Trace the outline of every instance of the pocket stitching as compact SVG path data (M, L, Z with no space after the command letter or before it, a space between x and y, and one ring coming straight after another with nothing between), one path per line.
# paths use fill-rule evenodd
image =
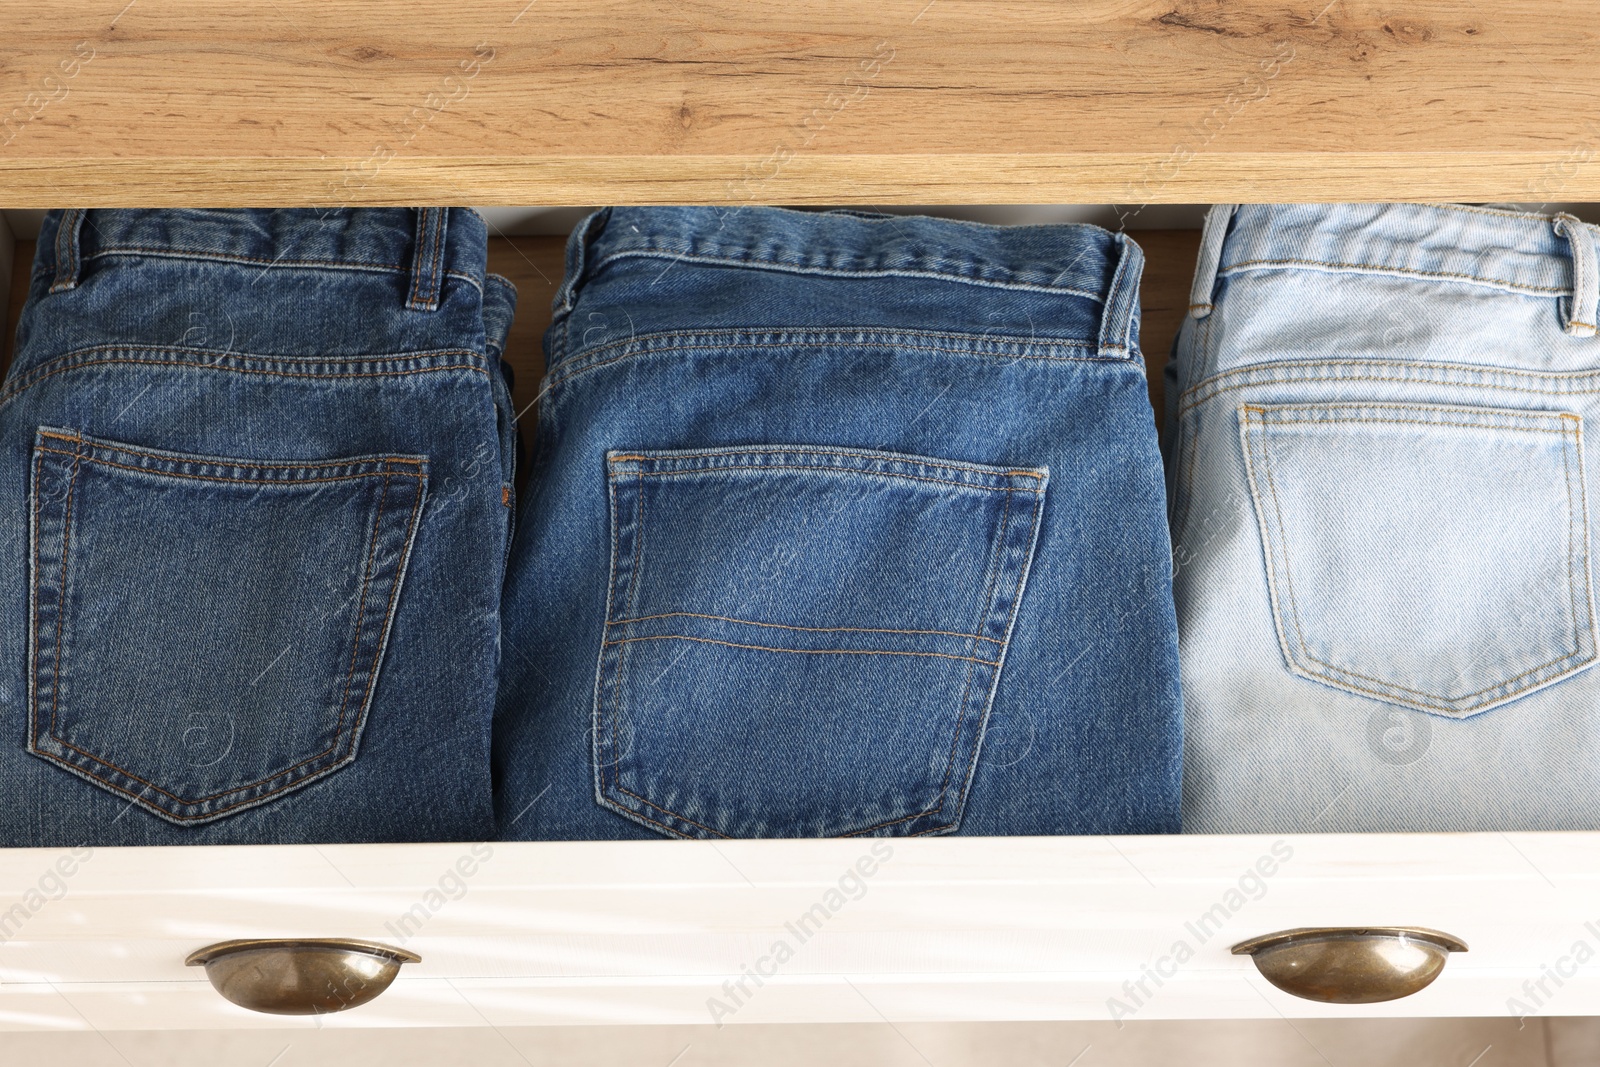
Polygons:
M55 733L61 668L60 644L66 605L66 573L70 540L70 515L72 496L81 460L143 473L181 477L199 477L118 464L93 455L35 446L35 450L74 457L74 467L65 502L67 514L64 518L62 565L63 574L57 608L58 620L57 652L52 665L53 689L52 715L47 737L98 765L108 768L165 796L185 807L192 807L217 798L248 791L323 758L338 748L343 740L343 720L348 699L348 686L359 650L366 592L371 582L370 563L375 554L383 508L382 496L373 528L373 539L369 554L369 569L363 581L361 599L363 606L355 616L355 632L351 668L347 677L345 693L341 701L340 716L332 744L327 749L257 781L195 799L182 798L102 758L79 748ZM332 769L331 767L300 775L282 785L255 796L243 797L235 802L207 812L185 815L161 809L162 817L180 821L211 820L244 805L253 804L286 790L308 782ZM422 498L423 476L420 461L403 459L399 461L416 464L420 469L414 474L402 472L376 472L332 478L296 479L281 484L297 485L317 482L379 477L384 478L384 494L386 498L389 479L395 476L414 477L418 484L405 539L402 543L402 554L410 544ZM113 790L144 804L150 804L144 796L102 777L89 768L81 767L39 750L37 735L30 739L30 749L68 769L87 776ZM399 586L398 576L386 607L386 620L392 621L393 602ZM38 576L37 560L42 540L36 536L35 549L35 595L37 600ZM41 431L39 436L62 440L71 440L81 445L85 443L82 438L70 438ZM253 479L205 478L204 480L226 481L249 485ZM35 526L40 508L40 497L35 489ZM350 742L355 741L359 720L350 729ZM380 654L387 640L379 640L375 655ZM375 673L369 680L362 701L376 679ZM36 458L36 470L42 470L43 456ZM251 464L225 464L248 468ZM340 757L335 766L343 762L345 757ZM386 621L384 639L389 628ZM386 461L395 457L381 457ZM37 602L34 611L37 620Z
M751 469L755 470L792 469L823 473L844 473L945 483L962 488L1005 493L1005 507L996 534L996 550L985 595L980 605L985 615L992 612L992 598L999 573L1003 567L1004 541L1009 521L1010 503L1014 492L1028 492L1033 498L1031 525L1036 526L1042 488L1028 488L1013 486L1000 487L847 467L836 464L817 467L763 464L758 466L738 465L727 468L705 466L678 471L659 472L638 469L636 488L640 498L635 536L635 564L628 577L630 598L629 617L623 620L610 620L609 615L615 603L619 529L613 520L610 581L607 598L607 619L603 628L644 620L633 616L639 586L638 559L641 555L644 484L644 477L648 475L720 473L724 470ZM980 663L995 670L997 680L999 667L1003 661L1006 641L996 641L1000 645L999 658L995 661L937 653L889 652L862 650L819 650L781 649L768 646L750 646L715 640L695 638L684 635L660 635L652 637L609 640L602 636L602 654L605 647L655 639L681 639L777 652L857 653L862 654L930 656L969 660L963 696L957 707L957 726L939 797L939 804L926 810L834 835L841 838L857 837L885 827L915 820L940 811L944 806L955 756L963 730L963 713L970 691L973 663ZM682 453L669 458L715 458L720 455L739 454L768 455L792 452L821 455L836 455L854 459L881 458L854 452L802 449L761 449L729 450L707 453ZM703 830L720 839L728 839L728 835L697 822L634 793L620 783L620 767L614 767L610 787L660 812ZM606 799L606 777L602 764L598 773L601 803L629 817L638 818L685 839L689 834ZM617 516L616 491L618 479L614 464L620 461L653 462L653 457L629 453L611 457L607 465L608 494L612 500L611 512L613 517ZM616 724L620 714L626 650L620 650L616 667L611 671L617 691L613 704L616 711L612 718L612 746L614 759L617 748ZM597 716L604 705L604 686L608 680L604 654L598 668L596 712ZM1018 577L1019 592L1014 602L1007 628L1008 637L1020 603L1020 587L1025 580L1032 553L1030 548L1029 559L1024 561ZM1032 471L1008 469L1001 477L1023 476L1042 482L1045 476ZM911 836L920 836L946 830L955 824L951 822L932 826ZM662 615L682 615L720 619L725 617L686 613L670 612ZM858 628L820 628L786 627L803 630L853 630ZM946 633L941 631L883 630L898 633ZM953 635L992 641L996 639L971 634ZM972 763L977 759L979 748L974 746ZM599 743L597 733L596 742L597 756Z
M992 611L992 598L1002 565L1013 493L1007 488L1000 522L996 531L993 560L985 593L979 604L980 624ZM945 804L951 775L961 737L964 731L964 720L974 671L971 661L967 667L962 696L955 708L955 729L937 804L929 813L942 811ZM946 825L954 825L956 819L952 818Z
M864 476L925 481L990 492L1019 492L1038 493L1042 490L1018 487L1000 488L915 475L832 467L811 467L796 465L765 464L758 467L747 468L758 471L781 470L797 470L818 473L844 473ZM662 477L687 476L719 472L726 468L696 468L680 471L663 471L641 472L641 477ZM1025 476L1037 478L1034 474L1028 472Z
M1506 691L1496 702L1508 700L1554 681L1569 662L1585 656L1581 632L1578 636L1577 646L1572 652L1480 690L1452 698L1395 684L1328 663L1311 654L1306 645L1287 557L1283 558L1282 566L1286 590L1294 623L1296 641L1305 658L1336 673L1362 679L1398 692L1412 694L1411 703L1458 715L1478 709L1447 706L1507 687L1531 675L1557 668L1556 675ZM1287 420L1281 423L1267 420L1265 408L1245 405L1240 408L1243 413L1246 432L1260 449L1260 462L1266 473L1269 492L1273 500L1279 530L1286 530L1280 502L1277 495L1271 461L1265 450L1264 428L1273 425L1306 423ZM1413 420L1350 419L1346 420L1305 420L1314 425L1336 426L1346 422L1387 422L1468 428L1502 429L1517 432L1539 432L1560 433L1565 439L1566 431L1538 429L1533 427L1512 427L1487 424L1435 422L1417 422ZM1366 689L1337 677L1329 677L1301 668L1308 677L1328 679L1367 695L1393 702L1396 698L1395 694ZM1569 537L1569 568L1567 576L1569 595L1575 605L1575 590L1572 575L1575 560L1570 553L1574 541ZM1565 481L1569 504L1569 515L1574 514L1574 503L1571 493L1570 463ZM1251 412L1263 416L1259 421L1250 418ZM1413 408L1408 405L1371 405ZM1552 417L1570 418L1564 412ZM1252 495L1256 496L1254 479L1252 478ZM1569 447L1563 446L1564 462Z
M648 616L632 617L609 621L606 625L620 627L635 623L673 617L688 617L730 622L751 626L777 628L809 632L889 633L916 636L931 635L956 637L1000 644L998 640L981 635L938 630L912 630L884 628L830 627L806 627L766 622L693 612L667 612Z

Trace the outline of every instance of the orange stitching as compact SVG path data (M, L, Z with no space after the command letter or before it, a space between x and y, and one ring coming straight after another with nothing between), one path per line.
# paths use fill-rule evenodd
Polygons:
M1219 275L1240 268L1258 266L1316 266L1340 269L1367 269L1388 274L1469 280L1500 285L1514 290L1538 292L1567 293L1571 290L1564 287L1534 286L1500 279L1468 274L1424 270L1408 267L1398 267L1385 264L1346 263L1317 260L1285 259L1270 260L1263 259L1242 261L1225 265L1218 270Z
M909 635L938 635L987 641L999 644L998 640L980 635L937 630L918 630L875 628L835 627L811 627L772 623L692 612L668 612L659 614L608 621L605 626L618 626L670 617L688 617L708 619L762 627L780 628L810 632L838 632L889 633Z
M1518 433L1535 432L1565 436L1568 431L1561 428L1545 428L1525 426L1509 426L1502 424L1447 421L1436 422L1421 420L1374 418L1355 418L1342 417L1333 419L1310 419L1304 420L1262 419L1263 425L1272 426L1306 425L1332 427L1350 424L1367 423L1389 425L1418 425L1442 428L1504 429Z
M718 353L743 349L771 349L775 344L722 342L644 348L602 361L588 362L565 373L555 375L547 379L547 391L571 379L593 370L632 358L670 352L703 350ZM883 342L866 342L865 347L884 348L907 351L930 351L962 356L972 356L988 358L1008 358L1007 354L982 352L971 349ZM1126 356L1112 359L1094 356L1073 357L1042 355L1009 357L1015 360L1031 360L1065 362L1093 362L1128 363ZM792 340L779 343L777 347L810 348L836 347L839 342L835 340L811 342ZM1098 346L1072 341L1027 342L1050 347L1096 351ZM1106 350L1124 350L1126 345L1105 345ZM599 348L586 353L585 358L605 349Z
M1585 534L1587 534L1588 514L1581 435L1582 431L1582 424L1580 419L1575 429L1576 453L1578 464L1578 476L1579 500L1582 506L1581 512L1574 515L1574 526L1578 523L1580 515ZM1588 614L1591 649L1594 641L1594 631L1595 627L1591 561L1589 557L1587 540L1585 540L1585 571L1586 605Z
M277 463L264 463L213 457L190 456L149 452L110 442L90 440L79 436L64 436L40 430L38 436L78 443L87 443L91 449L100 449L148 458L167 463L188 463L249 469L276 470L320 469L375 463L401 463L421 468L424 462L420 459L395 456L385 456L326 461L300 461ZM402 474L406 472L373 471L371 475ZM85 457L99 462L93 455Z
M1039 513L1042 508L1042 497L1035 497L1032 503L1029 524L1029 551L1023 564L1018 570L1011 614L1006 627L1006 638L995 663L996 675L991 684L991 692L987 702L991 707L998 682L998 677L1008 650L1009 638L1013 632L1025 588L1027 574L1030 568L1036 546L1038 531ZM975 763L978 753L974 751L973 762Z
M420 283L425 267L431 269L431 225L425 230L419 226L414 228L416 245L410 271L412 285L408 300L411 305L419 304ZM432 222L425 214L423 222Z
M606 610L608 619L614 609L617 572L617 561L619 534L619 515L614 481L608 479L607 486L611 510L611 558ZM614 714L611 721L612 747L613 754L618 749L616 719ZM603 688L597 696L596 715L602 715L606 694ZM602 791L606 790L605 766L602 762L598 768L601 780L600 784ZM622 675L619 662L614 687L619 691L622 683ZM597 723L595 747L598 755L600 740ZM603 630L602 639L602 668L604 667L605 645ZM601 678L606 679L606 673L602 669ZM620 768L616 772L620 777ZM622 654L619 650L619 661Z
M616 639L603 642L607 646L644 641L667 640L685 640L745 649L802 654L846 654L929 657L963 660L994 666L994 662L973 657L928 652L836 649L794 649L744 644L677 634L662 635Z
M289 774L301 767L325 757L339 746L338 734L342 730L343 708L341 704L340 718L333 743L324 751L281 770L267 778L191 800L173 794L155 785L117 765L83 750L56 735L54 725L55 718L53 710L50 735L52 739L92 761L120 773L126 777L170 798L181 805L192 806L209 800L250 790L264 783ZM163 808L164 813L173 818L188 821L203 818L212 818L242 805L255 803L304 781L308 781L313 775L323 773L319 771L297 776L281 786L254 797L244 797L235 803L223 806L213 811L190 816L179 815ZM142 796L90 772L97 781L138 800L145 800ZM420 490L412 511L412 525L408 528L407 541L409 541L421 499ZM360 613L356 618L355 644L359 649L360 633ZM362 599L364 604L365 593L370 580L370 576L363 584ZM392 610L393 600L397 587L391 590L389 606ZM64 618L64 600L57 623ZM58 647L56 670L59 671L60 656ZM386 630L392 619L392 614L387 616ZM388 477L394 475L384 475L386 493ZM374 547L375 549L377 524L375 521ZM368 692L374 679L369 677ZM63 557L63 570L65 570L65 551ZM381 519L381 502L378 518ZM71 491L69 487L68 500L70 500ZM66 585L63 577L63 590ZM348 677L346 695L348 691Z
M1468 710L1453 706L1483 694L1502 689L1530 675L1538 673L1581 655L1581 649L1565 655L1480 690L1453 698L1400 685L1328 663L1311 654L1305 643L1290 572L1285 558L1284 576L1295 621L1296 635L1302 654L1309 660L1339 674L1362 679L1419 698L1413 701L1439 710L1454 712ZM1263 449L1263 462L1268 478L1268 485L1278 516L1278 530L1285 530L1280 503L1277 496L1271 462ZM1392 695L1356 686L1340 678L1331 678L1356 691L1380 698L1392 699ZM1507 698L1528 691L1554 679L1546 679L1502 694ZM1569 512L1572 507L1569 488Z
M1374 421L1405 423L1409 420L1365 420L1344 416L1341 412L1367 409L1390 410L1439 414L1442 419L1421 424L1495 429L1500 428L1531 432L1531 428L1484 423L1463 423L1450 420L1470 415L1522 419L1532 422L1547 422L1555 418L1573 419L1581 422L1581 416L1573 413L1532 411L1420 403L1341 401L1337 402L1305 402L1267 406L1256 404L1242 404L1241 409L1261 414L1263 425L1309 424L1338 425L1347 422ZM1329 412L1334 418L1293 420L1275 417L1282 413L1308 411ZM1547 432L1566 433L1564 428Z
M381 520L390 484L387 474L384 479L375 518L357 611L354 616L355 624L351 658L341 698L334 736L334 741L328 752L338 746L343 730L343 721L348 701L350 686L358 656L364 627L365 601L372 577L372 568L381 534Z
M283 266L327 267L374 271L381 270L410 273L405 265L353 260L301 260L273 259L245 254L204 249L198 250L169 247L117 244L98 247L88 259L132 253L143 253L181 259L193 258L221 261L241 261ZM476 276L465 272L446 269L445 274L476 284Z
M383 614L384 625L374 648L372 662L368 669L368 677L361 699L356 719L349 734L349 746L353 755L357 735L362 727L372 691L377 679L380 659L385 647L393 623L395 600L400 590L403 564L408 557L423 498L422 484L418 482L405 537L403 541ZM358 615L356 643L359 647L360 631L360 621ZM374 544L379 534L375 521L374 532ZM389 479L385 476L385 495ZM341 705L341 726L343 710Z
M94 463L140 473L147 473L152 475L237 484L264 485L297 485L354 480L379 477L386 478L394 476L412 477L421 482L425 476L421 473L409 474L397 471L393 472L377 471L359 474L306 478L285 479L277 482L253 478L230 478L189 474L118 463L92 455L87 455L82 458ZM39 447L35 451L64 455L75 455L62 450Z
M1217 374L1185 390L1180 398L1180 416L1222 393L1255 386L1317 382L1339 382L1364 381L1406 384L1420 382L1559 396L1592 394L1600 389L1540 389L1521 384L1504 384L1494 381L1455 382L1439 376L1404 374L1407 369L1444 371L1448 374L1461 373L1560 382L1594 379L1600 372L1552 373L1523 369L1503 369L1460 364L1367 359L1363 360L1326 360L1280 361L1249 365ZM1294 368L1303 367L1314 370L1344 366L1389 369L1394 373L1382 376L1336 375L1299 375L1292 373ZM1216 384L1241 375L1275 375L1226 386Z
M1578 627L1575 583L1571 580L1575 569L1575 544L1577 539L1573 535L1573 528L1576 524L1577 516L1575 512L1572 491L1572 475L1570 455L1573 449L1572 444L1564 440L1562 450L1564 466L1564 486L1568 495L1569 515L1567 535L1569 560L1568 565L1569 603L1571 610L1571 623L1574 630ZM1572 655L1582 654L1582 642L1575 633L1575 646Z
M61 656L63 628L67 594L67 568L70 546L70 525L75 484L80 465L78 457L74 456L72 474L65 498L65 513L63 522L61 574L59 584L57 611L58 619L55 656L52 668L53 693L50 729L51 736L55 736L57 712L59 705L59 686L61 674Z
M42 502L41 488L43 456L36 456L33 495L34 508L32 530L34 556L32 574L32 597L30 631L30 650L36 657L38 649L38 617L39 607L40 549L43 538L39 535L40 514ZM38 666L35 662L30 680L30 739L35 747L38 741L37 733L39 725L37 721L38 706L37 680ZM58 614L61 607L58 594ZM59 670L59 663L51 669Z
M931 808L924 811L871 825L867 827L838 834L833 836L840 838L850 838L862 836L876 830L914 820L929 815L937 813L942 806L942 802L939 807ZM944 828L953 824L949 822L939 824L935 829Z
M1005 539L1013 493L1008 490L1005 494L1002 515L994 538L994 553L985 592L979 604L980 617L974 629L982 625L992 611L992 599L996 583L1004 562ZM955 711L955 727L938 798L937 810L943 810L958 747L964 730L965 716L973 674L973 662L969 662L965 672L963 692Z
M344 356L321 355L313 356L298 356L240 352L173 344L145 345L125 341L78 347L52 357L38 364L40 368L93 353L116 352L136 352L182 353L209 357L222 356L231 358L269 362L360 363L379 361L415 361L420 359L464 356L482 359L481 353L469 348L442 348L397 353Z
M488 376L488 372L480 366L458 364L403 370L376 372L314 373L297 373L259 369L227 367L217 363L197 364L187 362L129 359L105 359L84 362L56 369L32 379L20 381L11 391L0 394L0 403L4 403L53 376L94 366L119 364L181 367L196 370L215 370L247 374L260 374L292 378L333 379L377 377L394 377L454 370L469 370Z
M758 467L730 468L760 471L781 470L796 470L823 473L835 473L878 476L895 479L916 480L992 492L1022 492L1038 494L1042 490L1017 487L1004 488L907 474L849 469L832 466L809 466L774 464L763 464ZM716 471L723 468L698 468L684 471L640 471L640 476L667 477L700 474Z
M727 839L728 835L690 819L678 813L662 807L634 793L617 783L614 787L621 792L633 797L651 808L695 826L718 838ZM643 818L649 818L639 813L633 812ZM655 825L664 825L659 822Z
M241 806L258 802L310 779L311 775L303 775L285 784L254 797L243 798L235 803L220 807L213 811L192 815L181 815L162 808L165 817L181 821L190 821L213 818ZM110 768L132 780L140 783L150 789L168 796L173 795L116 766L78 748L70 743L58 738L52 738L65 747L69 748L93 762ZM86 771L98 782L116 791L140 801L147 800L143 796L104 778L85 768L76 768ZM187 805L202 802L208 797L198 801L188 801L173 796L173 799ZM278 777L288 772L286 771L272 777ZM77 766L68 762L67 766ZM57 757L58 762L65 762ZM221 796L226 794L214 794Z
M1016 470L997 472L973 464L943 463L901 454L879 454L793 446L761 448L729 449L712 452L685 452L662 456L626 455L612 457L612 463L630 461L670 463L679 460L702 458L714 459L734 455L818 455L839 456L862 461L881 463L899 463L928 469L977 474L990 477L1021 476L1039 480L1044 476L1034 471ZM699 467L678 471L650 472L655 473L690 473L740 469L771 469L764 465L738 465L725 467ZM833 465L814 468L820 470L836 470L856 473L898 475L888 472ZM975 487L1003 491L1004 487L980 486Z

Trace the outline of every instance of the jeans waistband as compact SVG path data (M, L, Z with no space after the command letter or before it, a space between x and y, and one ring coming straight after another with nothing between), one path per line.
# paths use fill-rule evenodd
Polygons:
M556 299L557 310L569 310L580 283L614 260L645 256L678 263L769 270L834 277L914 278L1085 299L1102 305L1101 347L1113 352L1130 350L1135 343L1142 251L1126 236L1085 224L1004 227L920 216L900 216L854 211L811 212L769 207L612 208L597 211L577 227L568 243L565 279Z
M405 305L416 310L436 310L444 277L455 277L483 290L486 265L486 224L476 212L461 208L345 208L337 209L73 209L49 211L41 228L34 270L51 276L51 292L74 288L87 265L120 257L157 257L212 260L249 265L336 271L397 272L409 274Z
M1190 310L1197 318L1209 313L1215 278L1245 271L1294 270L1391 274L1448 284L1482 285L1510 292L1557 298L1561 303L1562 322L1568 333L1593 336L1600 274L1596 269L1595 250L1600 228L1567 215L1553 216L1463 205L1430 204L1308 204L1300 205L1218 205L1207 218Z

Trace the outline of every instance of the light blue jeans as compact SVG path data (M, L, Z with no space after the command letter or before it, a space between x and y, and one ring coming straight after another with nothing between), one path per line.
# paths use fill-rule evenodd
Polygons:
M1600 828L1600 690L1588 503L1596 465L1585 460L1585 424L1600 415L1600 340L1596 340L1595 228L1576 221L1467 206L1342 205L1216 207L1208 220L1193 297L1169 375L1170 481L1177 604L1186 710L1184 829L1196 832L1555 830Z

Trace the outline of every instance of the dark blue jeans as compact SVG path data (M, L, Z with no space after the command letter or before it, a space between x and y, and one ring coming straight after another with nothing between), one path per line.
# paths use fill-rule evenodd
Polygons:
M0 396L0 598L10 625L0 628L0 707L8 737L0 749L0 845L231 843L475 839L493 834L488 737L498 659L498 608L509 529L512 423L498 360L515 301L510 285L485 273L485 223L469 210L74 211L50 213L43 226L14 361Z
M500 832L509 838L781 837L866 835L1159 833L1178 830L1180 707L1162 471L1137 333L1140 250L1130 241L1090 226L1000 228L923 218L699 208L602 210L577 229L547 343L548 373L504 604L505 648L494 752Z

